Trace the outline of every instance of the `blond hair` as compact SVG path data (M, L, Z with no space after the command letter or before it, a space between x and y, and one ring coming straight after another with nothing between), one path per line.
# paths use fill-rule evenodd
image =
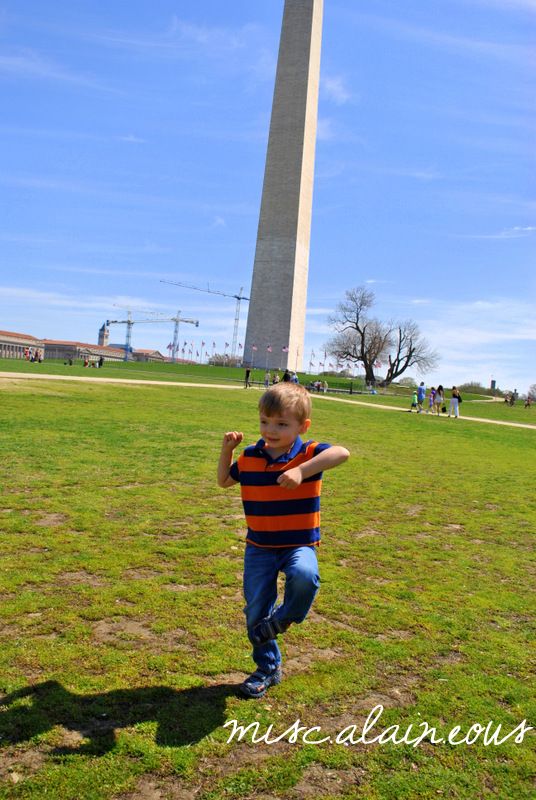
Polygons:
M259 401L258 407L260 413L269 416L279 415L283 413L289 412L301 423L310 418L312 408L311 399L306 389L301 385L287 382L283 382L272 386L268 390L264 392Z

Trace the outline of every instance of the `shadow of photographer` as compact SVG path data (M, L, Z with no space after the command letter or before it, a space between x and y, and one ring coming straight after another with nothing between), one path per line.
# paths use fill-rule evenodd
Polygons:
M76 732L86 741L78 747L55 749L56 754L85 754L102 755L113 749L116 743L115 729L133 726L143 722L157 722L156 742L160 745L177 747L194 744L221 726L225 721L226 698L236 694L236 685L224 684L180 690L162 686L120 689L98 694L80 695L68 691L59 682L51 680L21 689L0 698L0 746L17 744L44 733L57 726Z

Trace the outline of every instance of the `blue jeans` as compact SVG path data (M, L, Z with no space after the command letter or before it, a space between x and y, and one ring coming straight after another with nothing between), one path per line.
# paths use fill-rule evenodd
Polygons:
M281 624L301 623L309 611L320 585L316 547L306 546L283 548L262 548L247 544L245 552L243 584L246 603L244 610L250 641L252 630L257 623L273 614ZM273 672L281 662L281 654L275 639L261 645L254 645L252 656L259 669L267 673ZM276 608L277 594L277 579L279 571L286 575L284 598L283 603Z

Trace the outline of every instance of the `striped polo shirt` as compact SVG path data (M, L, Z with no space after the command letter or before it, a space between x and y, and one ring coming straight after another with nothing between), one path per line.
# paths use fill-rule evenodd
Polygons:
M290 450L274 459L265 449L265 443L262 438L254 445L247 447L230 468L230 477L241 484L241 495L248 528L246 542L261 547L290 547L320 544L320 499L322 480L322 472L305 479L297 488L289 490L278 485L277 480L281 473L305 463L331 445L313 441L303 442L299 436Z

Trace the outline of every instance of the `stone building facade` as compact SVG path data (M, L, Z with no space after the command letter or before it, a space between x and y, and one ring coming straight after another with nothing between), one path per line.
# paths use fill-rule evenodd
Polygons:
M28 334L5 331L0 331L0 358L6 358L25 359L27 350L38 351L44 350L44 342L36 337Z
M90 361L95 360L102 356L105 361L124 361L124 350L122 349L72 341L53 340L43 339L45 354L45 359L82 360L87 357Z

